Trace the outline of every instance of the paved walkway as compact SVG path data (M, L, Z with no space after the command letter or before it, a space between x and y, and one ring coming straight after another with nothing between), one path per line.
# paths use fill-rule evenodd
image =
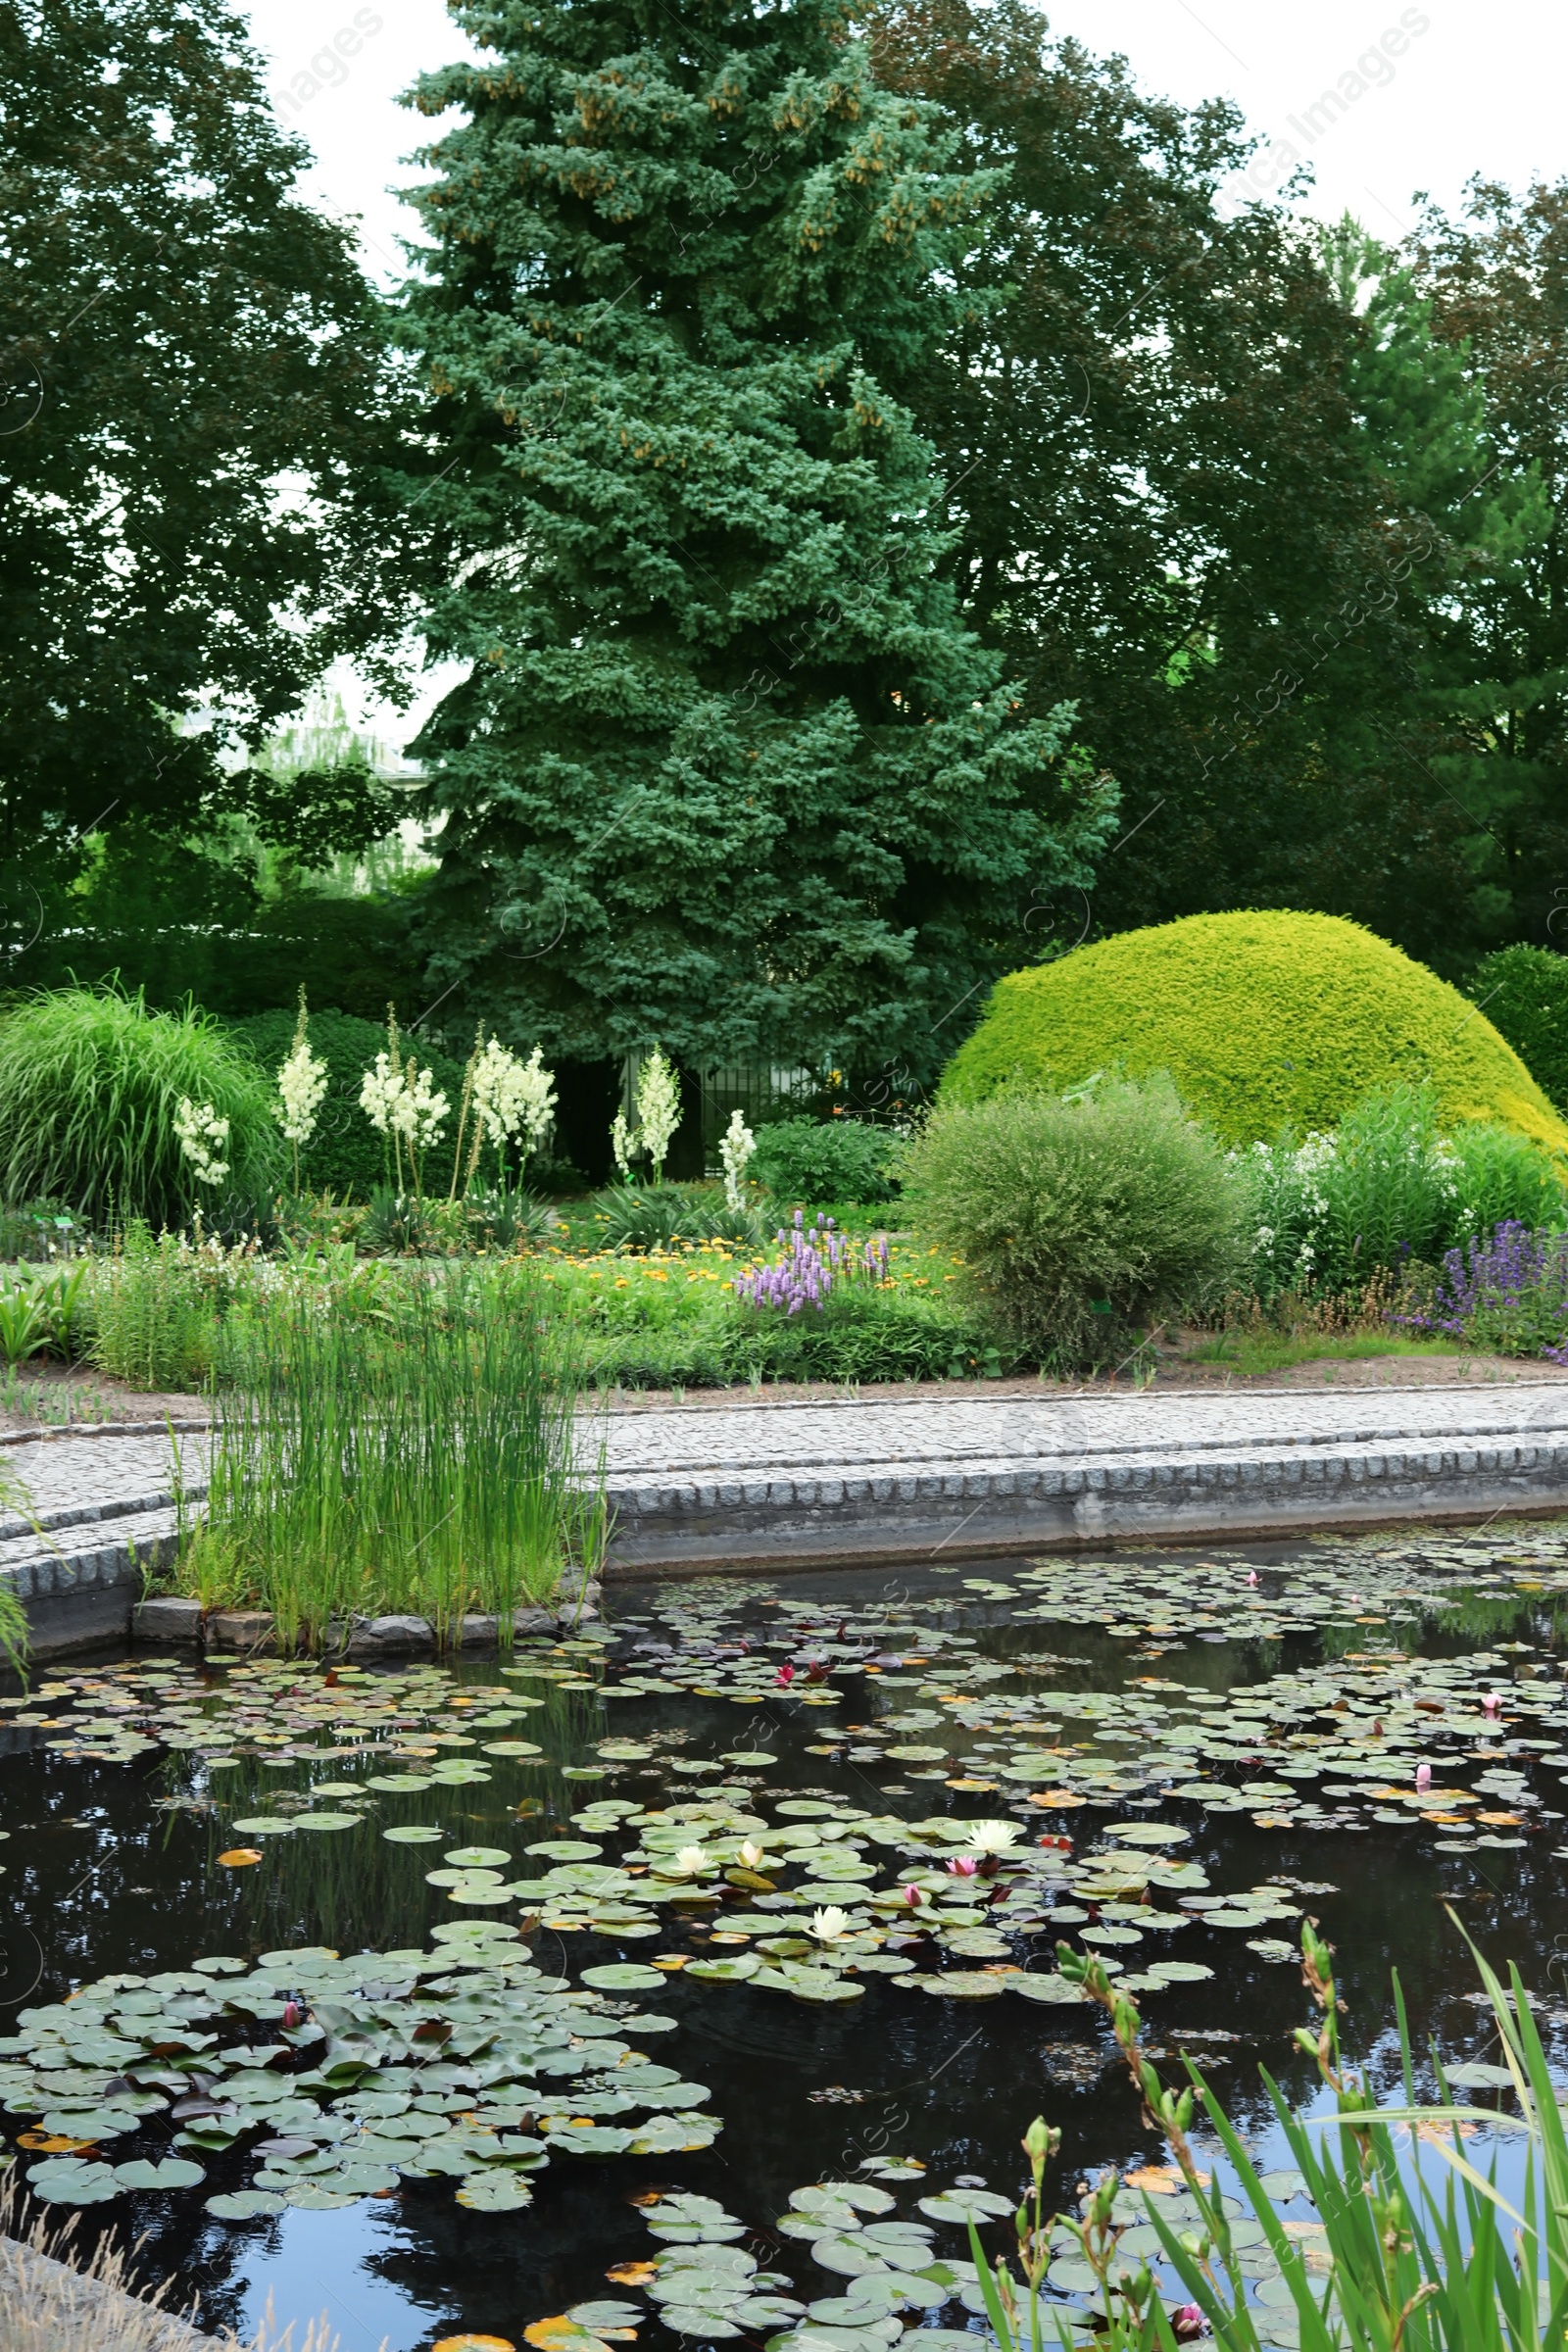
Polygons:
M857 1562L946 1549L1025 1549L1157 1537L1193 1541L1401 1519L1568 1508L1568 1384L1525 1381L1503 1388L1489 1384L1387 1390L1010 1395L737 1401L585 1413L580 1429L584 1467L603 1465L613 1521L610 1573L729 1565ZM27 1602L39 1635L90 1625L95 1633L123 1624L145 1560L168 1548L178 1523L170 1435L142 1428L58 1434L4 1446L0 1462L24 1479L45 1541L22 1518L0 1516L0 1570ZM175 1435L187 1506L200 1505L206 1461L200 1434Z
M743 1403L604 1415L584 1430L601 1441L616 1517L611 1568L849 1558L945 1547L1026 1548L1128 1537L1262 1534L1427 1515L1483 1515L1500 1509L1568 1507L1568 1388L1545 1381L1384 1391L1012 1396Z

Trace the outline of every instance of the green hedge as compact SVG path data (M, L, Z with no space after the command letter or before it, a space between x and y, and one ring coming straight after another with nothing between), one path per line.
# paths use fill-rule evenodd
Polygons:
M1062 1092L1105 1071L1137 1078L1167 1070L1185 1102L1233 1144L1271 1139L1283 1128L1329 1130L1369 1094L1400 1084L1434 1086L1442 1120L1493 1119L1568 1155L1568 1126L1486 1014L1435 975L1357 924L1295 910L1200 915L1113 937L1000 982L980 1025L950 1063L942 1084L943 1101L976 1102L1019 1081Z
M1487 1017L1519 1055L1554 1105L1568 1109L1568 956L1546 949L1515 944L1489 956L1477 969L1469 993Z

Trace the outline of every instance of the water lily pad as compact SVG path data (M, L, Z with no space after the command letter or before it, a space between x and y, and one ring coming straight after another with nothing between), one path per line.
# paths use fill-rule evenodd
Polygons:
M965 2225L971 2218L977 2222L1012 2214L1016 2202L990 2190L971 2188L952 2188L918 2201L918 2210L934 2221Z
M69 2156L47 2158L32 2166L26 2178L29 2192L42 2201L81 2206L106 2201L122 2193L123 2184L118 2180L114 2169L105 2163Z
M381 1834L386 1841L407 1844L424 1844L438 1841L446 1833L436 1826L416 1825L402 1825L384 1829Z
M138 2161L120 2164L115 2169L115 2178L124 2187L134 2189L173 2189L195 2185L205 2178L203 2167L180 2158L167 2158L157 2162Z
M362 1816L356 1814L327 1812L323 1813L303 1813L295 1817L295 1827L306 1831L326 1832L337 1832L359 1826Z
M456 2192L457 2202L471 2210L482 2212L508 2212L521 2210L532 2202L533 2193L526 2181L510 2169L498 2168L466 2176Z
M277 2214L285 2210L282 2195L272 2191L251 2189L216 2195L205 2200L205 2209L218 2218L238 2221L250 2220Z
M1464 2088L1513 2088L1513 2077L1506 2067L1479 2061L1465 2061L1444 2067L1448 2082Z
M231 1825L234 1831L248 1837L285 1836L291 1834L295 1824L294 1818L274 1817L254 1817L235 1821Z
M364 1785L368 1789L390 1793L424 1790L433 1786L430 1777L423 1774L389 1774L369 1778Z
M649 1990L662 1985L665 1982L664 1973L645 1964L621 1962L596 1965L581 1971L581 1981L586 1984L609 1991Z
M508 1850L492 1847L469 1846L450 1850L445 1853L444 1860L448 1864L461 1869L506 1868L513 1858ZM597 1852L602 1848L574 1848L574 1850ZM528 1851L540 1851L536 1846Z
M1144 1821L1112 1823L1105 1825L1105 1835L1124 1843L1152 1847L1189 1841L1193 1832L1180 1826Z

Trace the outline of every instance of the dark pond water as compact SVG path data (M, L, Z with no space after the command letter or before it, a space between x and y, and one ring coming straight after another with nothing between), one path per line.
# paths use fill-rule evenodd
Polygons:
M1299 1546L1044 1561L997 1570L940 1556L889 1572L619 1588L609 1625L508 1662L358 1674L262 1661L205 1669L159 1652L69 1662L6 1708L0 2107L35 2184L93 2229L147 2234L142 2270L199 2294L208 2325L327 2311L347 2352L414 2352L465 2328L511 2339L559 2313L662 2344L662 2310L689 2339L877 2352L916 2327L925 2352L981 2327L948 2192L1017 2193L1019 2135L1037 2112L1062 2128L1057 2201L1104 2169L1161 2164L1098 2011L1073 2000L1054 1967L1058 1938L1120 1965L1170 2080L1199 2056L1261 2164L1282 2162L1258 2068L1310 2109L1319 2085L1290 2037L1312 2015L1294 1957L1303 1912L1338 1945L1348 2048L1396 2088L1390 1968L1399 1970L1417 2048L1485 2067L1497 2055L1450 1905L1494 1964L1518 1960L1552 2053L1568 2055L1568 1935L1561 1788L1568 1753L1557 1612L1568 1605L1568 1529L1555 1522ZM857 2183L857 2204L801 2196L821 2181ZM1310 2211L1271 2175L1283 2207L1310 2231ZM954 2290L919 2280L937 2256Z

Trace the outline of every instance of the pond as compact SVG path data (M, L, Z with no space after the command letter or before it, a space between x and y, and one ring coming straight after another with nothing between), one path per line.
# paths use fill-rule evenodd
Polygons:
M1108 2165L1170 2188L1104 2021L1057 1973L1056 1943L1098 1952L1133 1992L1167 2081L1199 2057L1304 2243L1312 2236L1257 2072L1311 2108L1320 2088L1291 2034L1312 2017L1297 1960L1303 1914L1338 1945L1347 2046L1391 2092L1398 2080L1389 1970L1398 1969L1418 2051L1435 2042L1479 2103L1498 2098L1495 2043L1450 1906L1494 1964L1518 1959L1552 2058L1568 2055L1568 1924L1559 1785L1568 1768L1559 1612L1568 1604L1568 1527L1540 1523L1194 1552L1136 1550L986 1568L940 1555L874 1572L669 1582L612 1591L611 1622L503 1661L376 1671L146 1652L68 1662L6 1701L0 2108L33 2188L79 2229L145 2233L142 2273L200 2292L206 2326L327 2311L347 2352L412 2352L465 2328L539 2346L808 2341L821 2352L880 2352L913 2327L921 2352L955 2352L983 2326L963 2220L973 2209L991 2232L1021 2187L1020 2134L1039 2111L1064 2134L1047 2188L1061 2205ZM1052 2284L1068 2301L1087 2283L1063 2242ZM1261 2245L1251 2269L1264 2309L1279 2281ZM1278 2310L1264 2339L1291 2346L1295 2321Z

